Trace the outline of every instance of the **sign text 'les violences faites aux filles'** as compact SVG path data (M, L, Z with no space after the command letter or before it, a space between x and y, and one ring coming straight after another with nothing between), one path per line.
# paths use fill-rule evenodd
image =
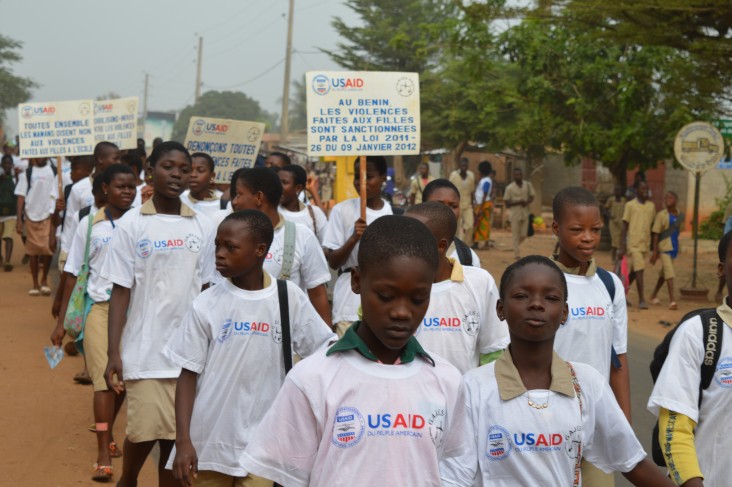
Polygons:
M312 156L383 155L401 155L418 154L420 150L420 98L418 74L395 72L314 72L306 73L308 123L307 128L308 154Z

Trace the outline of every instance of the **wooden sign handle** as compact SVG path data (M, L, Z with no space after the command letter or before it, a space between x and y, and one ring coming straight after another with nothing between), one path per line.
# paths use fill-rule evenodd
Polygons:
M57 175L58 185L58 197L59 199L63 198L64 194L63 179L63 175L62 156L56 156Z
M360 189L361 219L366 222L367 193L367 160L366 156L360 156L359 163L359 175Z

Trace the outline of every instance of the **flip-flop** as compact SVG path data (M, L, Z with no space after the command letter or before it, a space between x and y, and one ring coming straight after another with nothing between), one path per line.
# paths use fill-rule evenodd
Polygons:
M28 295L31 296L36 297L41 295L39 294L41 294L39 289L31 289L28 291Z
M46 296L50 296L51 294L51 288L47 286L41 286L40 291L41 295Z
M107 466L101 466L95 463L93 466L94 472L92 476L92 480L97 482L101 482L105 483L110 481L113 477L113 469L111 465Z
M660 300L658 298L655 298L651 299L651 304L655 305L659 305L660 304Z
M677 303L675 302L671 302L668 309L671 310L677 310L678 308Z
M8 263L4 265L4 271L7 272L11 272L13 269L13 265Z

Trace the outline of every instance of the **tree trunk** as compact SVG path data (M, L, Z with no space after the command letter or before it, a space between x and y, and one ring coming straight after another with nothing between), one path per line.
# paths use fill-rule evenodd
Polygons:
M458 162L462 154L467 146L468 142L467 140L463 140L458 143L453 150L449 153L452 157L446 159L443 163L443 168L445 172L444 177L447 178L453 170L454 171L458 166Z
M627 173L628 159L626 154L623 154L620 159L616 161L609 166L611 172L613 176L614 183L622 188L623 193L625 193L627 188Z

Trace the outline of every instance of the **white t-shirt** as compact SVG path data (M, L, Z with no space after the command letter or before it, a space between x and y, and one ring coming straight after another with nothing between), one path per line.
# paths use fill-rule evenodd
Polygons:
M703 399L699 407L699 390L701 378L701 365L705 358L705 349L702 320L698 315L681 324L671 342L668 354L651 394L647 407L654 415L658 415L660 407L685 415L697 423L694 436L696 451L700 469L704 475L704 486L721 487L728 486L732 477L732 464L729 460L728 453L732 447L732 424L729 419L729 413L732 406L732 330L729 323L719 324L718 328L722 334L722 346L715 374L708 388L703 391Z
M471 263L472 267L481 268L480 260L477 254L474 250L470 249L471 254L472 258L472 262ZM449 248L447 253L449 257L458 261L460 260L459 255L456 249L454 244L451 244L451 247Z
M397 485L426 487L439 485L438 463L441 458L457 454L463 442L462 421L455 413L455 407L462 402L459 396L460 373L443 359L434 356L436 367L418 355L413 361L400 365L386 365L368 360L354 350L327 355L322 351L303 361L288 374L282 389L257 429L244 454L243 461L248 471L286 486L386 486Z
M109 245L116 225L105 218L100 220L101 216L93 221L89 252L89 273L87 283L87 292L92 300L96 303L109 301L112 289L112 283L108 280L101 277L100 272L108 251ZM95 214L91 213L79 222L71 244L64 271L72 274L77 277L84 262L89 217Z
M617 276L611 273L615 286L615 297L612 301L609 292L597 273L589 277L565 273L568 287L568 296L569 314L567 322L560 327L556 334L554 348L559 355L569 361L586 363L594 367L605 379L609 381L611 362L611 349L614 347L617 354L625 354L627 350L627 311L623 285Z
M73 184L70 194L66 204L66 208L67 214L77 213L81 209L94 204L94 198L92 192L92 177L86 177Z
M140 185L136 186L136 192L135 197L133 201L132 208L136 208L142 205L142 190L146 185L143 178L143 182Z
M255 428L274 400L285 378L282 342L282 334L277 285L273 278L269 286L259 291L247 291L234 286L229 279L203 292L195 299L182 325L171 338L162 353L174 363L198 374L196 394L191 420L190 436L198 457L198 469L211 470L237 477L245 477L248 473L241 463L241 457ZM337 338L314 310L306 295L293 284L288 283L288 293L292 348L299 356L306 357ZM169 469L175 456L175 448L168 462Z
M315 235L305 226L296 224L296 233L294 258L290 280L305 291L330 281L331 276L325 256ZM278 278L281 274L285 240L285 224L275 229L273 241L265 259L263 267L273 277Z
M116 228L101 275L115 284L131 289L130 307L121 340L121 350L125 379L177 378L181 368L162 355L162 348L180 324L195 297L200 293L202 285L210 281L214 267L214 255L211 223L209 219L182 204L181 212L189 211L194 216L147 214L154 206L149 199L148 204L129 210L116 224Z
M19 175L23 173L28 167L29 163L28 159L22 159L16 155L12 155L14 168L16 168L20 169L20 171Z
M214 199L198 200L193 199L190 195L190 190L185 190L181 196L181 199L189 206L211 218L216 212L220 211L220 200L222 192L218 190L214 190Z
M314 233L321 244L323 242L328 221L324 212L317 205L309 205L296 212L292 212L281 206L277 209L286 220L306 226L310 231ZM312 218L308 207L312 209L313 214ZM315 225L313 221L313 216L315 219Z
M486 202L491 201L491 191L493 183L490 177L486 176L481 179L478 183L475 190L474 197L474 201L476 205L482 205L484 196L484 189L487 188L487 195L485 199Z
M56 202L58 198L58 185L57 178L49 162L43 167L34 166L31 175L30 190L28 190L28 182L25 172L18 177L18 182L15 188L14 194L18 196L25 196L25 202L24 211L27 218L34 222L39 222L47 219L54 213Z
M463 379L466 416L465 438L469 441L463 455L443 461L440 466L443 486L477 486L514 487L519 485L532 486L573 486L578 444L584 458L605 472L618 471L627 472L633 469L646 455L616 401L606 380L591 367L580 363L572 363L582 392L582 415L577 397L547 390L530 390L531 397L548 403L547 409L536 409L528 405L528 397L526 392L507 401L501 400L495 376L495 363L491 363L467 373Z
M342 247L354 231L354 224L360 217L360 198L352 198L333 206L323 242L323 248L334 250ZM333 323L344 321L358 321L358 308L360 304L359 298L351 289L351 278L350 273L343 273L337 279L333 294ZM387 201L383 201L383 206L381 210L373 210L367 207L366 212L366 223L370 224L381 216L393 214L392 208ZM347 260L340 269L349 269L357 266L357 256L360 243L357 243Z
M506 323L498 318L496 310L498 291L493 278L487 271L475 267L461 266L457 260L454 264L455 269L461 269L463 280L446 280L432 285L429 308L415 335L426 350L438 354L446 359L463 373L479 366L480 354L505 349L510 340Z

